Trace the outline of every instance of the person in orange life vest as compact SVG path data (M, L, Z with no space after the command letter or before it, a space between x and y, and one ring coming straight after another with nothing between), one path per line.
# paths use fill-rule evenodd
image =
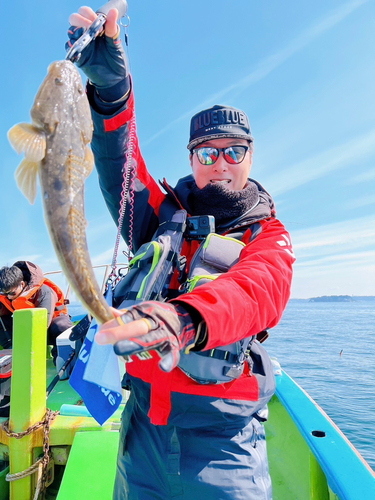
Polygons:
M229 237L243 243L238 261L214 280L196 287L188 293L180 284L175 273L161 301L148 301L126 307L127 294L121 295L121 280L115 290L115 305L122 310L114 311L117 319L102 325L94 340L102 344L113 344L117 355L131 357L126 366L126 384L131 393L122 418L114 493L114 500L161 500L203 498L207 500L270 500L272 495L263 422L266 418L265 406L274 393L275 379L268 353L254 338L264 329L274 327L280 319L289 298L294 256L288 233L277 217L272 198L260 184L249 178L253 157L253 141L247 116L243 111L226 106L214 106L192 117L188 147L193 174L180 179L174 188L163 182L163 191L147 170L136 133L134 95L125 54L121 44L116 8L108 12L103 33L85 48L77 64L89 79L86 88L94 124L93 150L101 189L112 218L117 223L127 151L132 150L132 165L136 165L134 188L134 204L127 203L122 235L135 253L149 243L156 231L178 231L179 222L173 219L182 209L191 216L215 216L217 238L227 245L218 257L225 257ZM90 7L82 7L70 19L68 50L97 17ZM200 242L190 241L185 234L181 254L191 268ZM192 371L188 372L182 360L192 360ZM241 346L235 356L230 349L234 346Z
M73 326L65 303L65 298L63 293L57 285L50 280L44 277L43 272L39 266L29 261L17 261L10 267L5 266L0 269L0 345L7 349L12 348L12 315L15 310L29 308L46 308L48 313L47 323L48 327L48 342L53 345L52 354L55 360L57 355L56 340L57 336L68 328Z

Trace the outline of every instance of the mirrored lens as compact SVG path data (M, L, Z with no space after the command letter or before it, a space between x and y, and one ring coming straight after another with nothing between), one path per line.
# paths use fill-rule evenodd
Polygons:
M231 164L237 164L242 162L246 153L248 147L244 146L230 146L232 147L225 148L224 151L224 156L227 162Z
M216 161L218 157L219 153L218 149L214 148L206 147L204 147L197 150L198 161L199 160L201 164L206 165L211 165L216 162Z
M197 154L199 162L204 165L210 165L214 164L217 160L221 151L222 151L225 159L229 164L238 164L242 162L249 147L240 145L238 146L232 146L225 148L202 147L193 151Z

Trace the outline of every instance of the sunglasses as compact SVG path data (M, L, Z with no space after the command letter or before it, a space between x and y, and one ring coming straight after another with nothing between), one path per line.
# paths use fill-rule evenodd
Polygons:
M204 165L211 165L215 163L219 157L220 152L223 152L224 158L228 164L237 164L241 163L244 159L249 147L242 145L238 146L230 146L225 148L203 147L191 150L193 154L196 153L198 158L199 162Z
M11 291L5 292L3 290L0 294L6 296L13 296L17 294L17 292L19 289L21 285L18 285L17 288ZM23 292L23 287L22 290Z

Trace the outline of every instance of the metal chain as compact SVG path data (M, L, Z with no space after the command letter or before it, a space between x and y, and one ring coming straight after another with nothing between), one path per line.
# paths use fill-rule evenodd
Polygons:
M26 470L16 473L6 475L6 481L14 481L30 475L36 472L41 467L41 475L39 475L37 486L35 493L34 500L38 499L40 492L44 491L47 478L47 469L50 461L49 444L50 426L52 422L60 412L58 411L53 411L47 408L44 419L39 421L22 432L16 433L9 430L9 420L5 421L1 426L8 437L19 439L34 432L43 426L44 430L43 451L43 456L39 459Z
M43 469L41 487L41 491L44 490L47 478L47 471L48 465L50 461L49 444L49 440L50 428L51 423L60 412L56 411L57 412L52 412L51 410L47 409L45 421L44 432L43 453L44 451L43 464Z
M20 439L25 436L30 434L41 427L45 425L47 418L50 418L50 414L52 416L51 421L61 412L57 411L53 412L51 410L47 408L46 413L44 419L37 422L35 424L24 431L17 433L13 432L9 430L9 419L5 421L2 425L2 427L4 431L8 437L13 437L17 439Z

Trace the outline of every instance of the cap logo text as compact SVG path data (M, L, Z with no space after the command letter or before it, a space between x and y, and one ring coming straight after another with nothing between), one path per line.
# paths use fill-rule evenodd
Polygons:
M233 110L213 110L208 112L200 114L194 121L194 132L202 128L205 128L214 125L222 125L239 124L243 126L247 126L246 115L241 112Z

